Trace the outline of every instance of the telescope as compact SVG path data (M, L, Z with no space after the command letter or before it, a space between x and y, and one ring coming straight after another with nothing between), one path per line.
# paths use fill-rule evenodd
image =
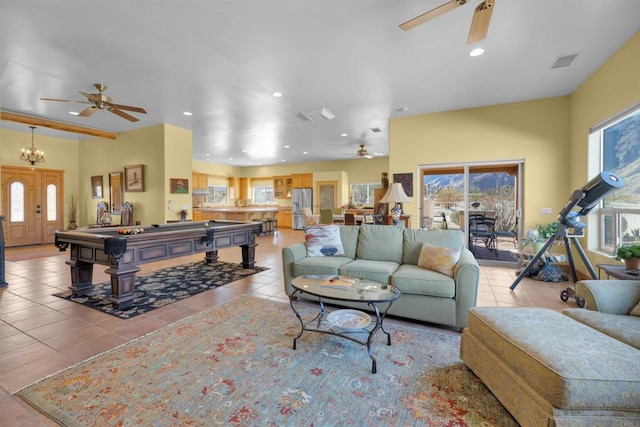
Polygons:
M584 228L584 224L576 218L580 216L585 216L605 197L613 191L624 186L624 182L621 177L610 171L603 171L579 189L575 190L572 194L569 201L561 211L558 216L558 221L569 227L579 229L579 233ZM580 211L572 211L575 206L581 207Z
M558 215L558 229L548 240L544 246L520 273L509 289L514 290L518 284L538 262L555 241L561 237L565 244L568 261L574 284L577 279L571 248L572 241L578 251L592 278L597 279L595 271L585 252L576 237L583 235L583 230L586 226L579 218L585 216L605 197L610 193L624 186L623 179L611 171L602 171L583 186L573 192L569 200ZM573 289L569 288L561 292L561 299L566 302L569 297L574 297L580 307L584 307L584 300L576 297ZM581 210L573 211L576 206ZM573 229L573 233L569 233L568 229Z

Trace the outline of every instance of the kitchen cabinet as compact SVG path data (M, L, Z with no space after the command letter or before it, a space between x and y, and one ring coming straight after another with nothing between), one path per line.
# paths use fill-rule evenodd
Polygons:
M247 178L240 178L235 180L238 182L238 190L237 188L238 199L247 199L251 198L250 192L249 189L249 179Z
M193 174L192 172L192 189L195 190L208 190L208 174L194 172Z
M292 214L291 210L281 210L283 211L279 211L276 215L276 217L278 224L278 228L282 227L285 228L291 228L292 226Z
M292 176L279 176L273 178L274 197L277 199L291 198L291 190L293 186Z
M203 221L203 214L201 210L199 209L193 209L192 216L193 221Z
M309 173L310 174L294 174L290 177L292 177L292 188L312 188L313 184L313 174Z

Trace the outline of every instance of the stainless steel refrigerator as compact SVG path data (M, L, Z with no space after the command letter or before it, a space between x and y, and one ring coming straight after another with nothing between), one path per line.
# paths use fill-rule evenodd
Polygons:
M299 230L304 229L305 225L305 218L303 210L305 208L312 209L312 188L303 188L301 189L292 189L292 228Z

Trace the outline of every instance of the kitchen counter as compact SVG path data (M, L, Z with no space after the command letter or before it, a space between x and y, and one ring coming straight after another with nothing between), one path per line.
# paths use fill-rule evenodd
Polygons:
M265 214L270 213L276 214L282 209L278 207L244 207L223 206L219 207L207 207L193 208L193 213L194 221L205 220L225 220L248 221L258 216L259 214L261 219Z

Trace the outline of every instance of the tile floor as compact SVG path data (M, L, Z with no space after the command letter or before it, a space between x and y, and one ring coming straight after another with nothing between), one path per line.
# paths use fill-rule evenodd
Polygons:
M55 424L18 399L14 399L11 394L49 375L183 318L242 294L287 301L282 285L281 248L290 244L303 241L303 231L282 229L277 235L259 237L256 252L256 263L270 269L250 277L200 294L129 320L118 319L83 306L54 297L52 293L67 289L70 282L69 268L65 263L69 256L68 252L58 252L53 245L23 248L7 248L5 256L6 280L10 286L0 289L0 426L46 426ZM494 306L545 307L557 310L576 305L571 298L566 304L559 299L560 292L568 287L568 283L544 283L525 278L513 292L509 288L516 276L514 268L482 266L477 306ZM169 266L202 259L203 254L143 265L140 274ZM239 263L241 256L239 248L220 250L220 260ZM94 282L108 281L104 266L95 266ZM422 327L435 327L423 323Z

